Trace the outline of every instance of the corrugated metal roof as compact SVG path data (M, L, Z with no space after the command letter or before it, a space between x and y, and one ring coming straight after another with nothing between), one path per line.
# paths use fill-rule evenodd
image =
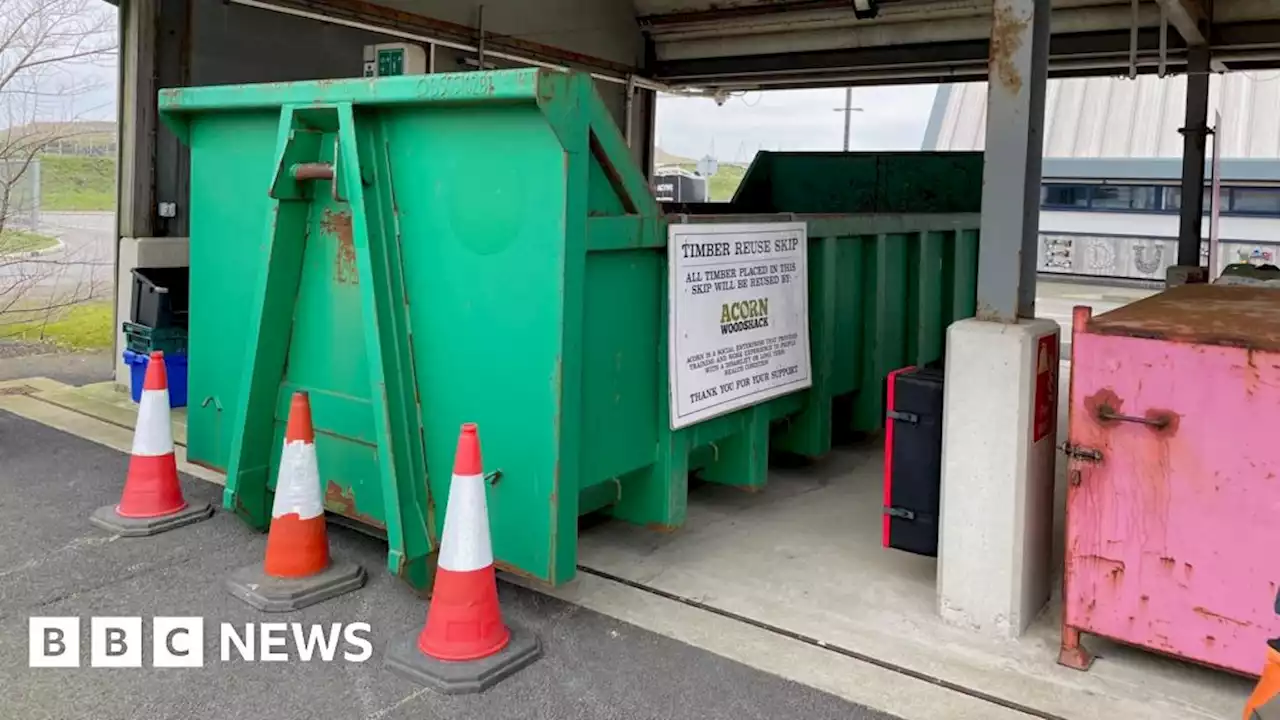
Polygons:
M1047 93L1044 155L1048 158L1181 158L1182 138L1178 131L1183 126L1186 90L1186 76L1162 78L1146 74L1133 81L1125 78L1074 78L1049 80ZM1212 125L1215 109L1222 109L1222 158L1280 159L1280 71L1263 71L1212 76L1210 84L1209 121ZM985 82L940 86L925 141L925 150L983 150L984 143L987 90Z

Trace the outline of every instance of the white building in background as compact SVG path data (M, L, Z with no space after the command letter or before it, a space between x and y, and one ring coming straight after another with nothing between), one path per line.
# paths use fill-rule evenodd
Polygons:
M1148 74L1135 80L1120 78L1081 78L1053 80L1049 83L1046 107L1039 269L1042 273L1159 281L1176 260L1180 190L1183 112L1186 89L1185 75L1163 79ZM1280 72L1221 74L1210 79L1209 124L1220 110L1222 129L1210 142L1221 140L1221 193L1219 268L1237 262L1280 264ZM983 150L987 90L983 82L940 86L924 139L924 150ZM1208 215L1211 163L1207 158L1205 211ZM1205 219L1202 234L1207 241L1211 224ZM1208 258L1207 242L1202 245L1202 257Z

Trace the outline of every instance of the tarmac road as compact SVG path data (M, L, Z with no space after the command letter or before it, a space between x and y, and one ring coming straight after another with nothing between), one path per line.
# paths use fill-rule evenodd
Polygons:
M298 612L266 617L227 594L221 584L231 569L261 561L265 538L226 512L187 528L146 539L117 538L88 524L91 510L118 500L128 456L0 411L0 670L0 715L6 718L74 720L191 720L241 717L267 720L498 719L505 718L703 720L894 720L885 715L532 591L501 584L505 620L535 631L543 641L543 658L483 695L445 697L423 689L383 669L380 657L389 640L421 630L427 605L409 587L386 573L384 542L330 525L333 556L362 562L370 576L365 589ZM220 662L217 625L265 620L326 623L366 621L372 625L373 658L365 663L328 662ZM141 669L89 668L89 616L142 616L146 638ZM199 616L205 618L205 667L186 669L152 669L149 627L153 616ZM27 666L29 616L73 616L81 618L81 668L33 670ZM188 501L217 501L220 487L184 478Z
M81 212L67 213L45 212L41 214L40 233L58 238L63 244L60 249L37 257L22 259L0 258L0 293L10 292L15 284L21 284L25 297L57 297L59 301L112 297L112 271L114 259L113 245L115 217L113 212Z

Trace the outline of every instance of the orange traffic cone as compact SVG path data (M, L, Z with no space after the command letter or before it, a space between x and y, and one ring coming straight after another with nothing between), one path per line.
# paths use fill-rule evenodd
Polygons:
M362 587L367 579L365 570L355 563L331 563L309 399L305 392L296 392L293 396L281 456L264 562L233 572L226 582L230 592L260 610L268 612L285 612L308 606Z
M185 500L179 481L172 435L167 378L163 353L157 350L150 355L140 399L132 448L125 484L119 504L98 508L89 518L95 525L124 536L148 536L196 522L212 516L213 508L208 502L190 506Z
M1261 677L1246 704L1243 716L1243 720L1280 720L1280 639L1271 639L1268 643L1265 665Z
M538 659L542 650L538 637L503 622L498 599L486 501L486 487L476 425L468 423L461 427L437 564L434 588L424 627L415 639L411 634L391 644L386 662L393 671L447 694L480 692Z

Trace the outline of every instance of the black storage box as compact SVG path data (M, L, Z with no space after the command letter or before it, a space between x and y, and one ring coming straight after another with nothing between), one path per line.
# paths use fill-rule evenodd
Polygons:
M133 298L130 322L155 329L188 327L189 285L189 269L185 267L175 268L138 268L133 270Z
M882 546L935 557L938 549L943 409L943 373L941 369L908 367L893 372L888 377Z

